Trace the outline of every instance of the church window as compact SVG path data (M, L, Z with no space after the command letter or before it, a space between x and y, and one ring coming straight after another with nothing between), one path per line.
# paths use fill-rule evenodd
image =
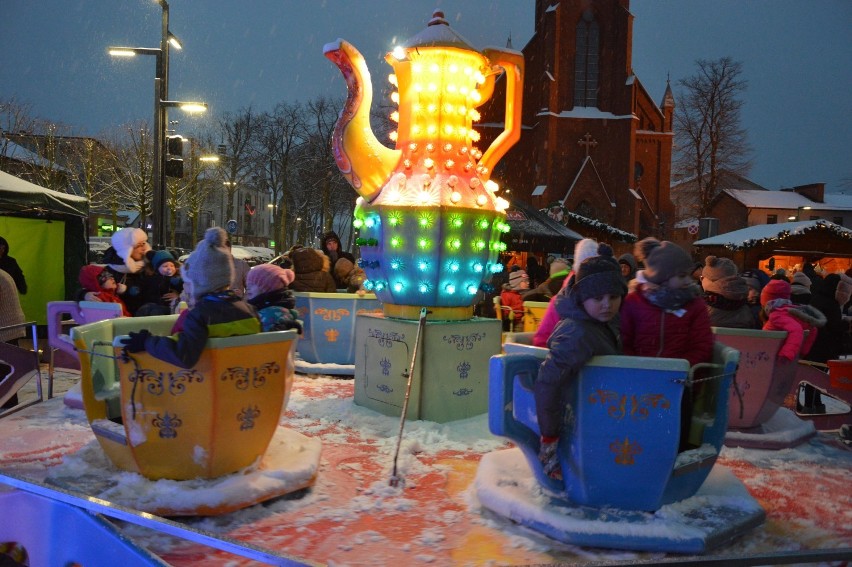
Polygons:
M586 10L576 28L575 82L574 87L574 105L581 107L595 107L597 103L597 98L599 74L599 27L591 10Z

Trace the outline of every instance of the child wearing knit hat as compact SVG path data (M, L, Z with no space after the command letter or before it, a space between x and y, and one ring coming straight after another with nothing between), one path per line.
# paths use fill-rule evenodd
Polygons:
M559 320L558 314L556 313L553 302L555 295L550 300L540 323L533 337L533 346L545 347L549 337ZM577 267L585 260L598 254L599 245L597 241L588 238L578 241L574 248L573 261L573 266ZM575 273L572 269L568 276L563 280L561 290L572 286L575 278ZM600 245L609 248L606 244Z
M185 312L182 330L177 337L151 335L148 330L130 333L128 338L122 340L126 353L145 351L159 359L183 368L192 368L200 358L208 338L252 334L260 331L260 322L254 309L230 289L234 269L225 231L218 226L207 230L187 261L184 275L194 296L195 304Z
M295 299L292 292L288 287L295 277L294 271L285 269L273 264L261 264L252 268L249 272L246 279L246 296L249 304L256 308L261 321L262 332L297 329L301 335L302 329L295 306Z
M518 330L522 329L523 318L524 314L523 299L521 293L529 289L529 278L527 274L524 270L520 269L509 274L509 282L503 285L503 289L500 296L501 306L503 310L503 331Z
M710 361L714 342L708 311L700 288L691 276L693 261L683 248L669 241L660 241L654 238L646 238L635 245L634 256L645 264L630 285L630 291L625 299L621 315L621 334L625 354L639 356L685 358L693 365Z
M564 417L563 392L592 356L621 354L617 318L623 298L627 290L618 264L612 256L612 249L604 245L600 254L584 260L575 271L575 280L571 288L564 288L552 301L560 320L548 340L549 353L542 364L533 387L539 428L541 435L539 457L545 475L557 480L563 478L557 449Z
M720 327L743 328L757 328L757 323L747 302L749 291L749 286L743 278L737 275L737 266L729 259L711 255L706 257L701 276L701 283L710 318L711 325Z
M788 362L793 361L808 354L818 335L818 329L825 326L826 318L820 311L808 305L795 305L790 301L791 291L791 284L782 279L772 279L764 288L761 294L761 302L767 320L763 326L763 330L786 331L787 335L777 357Z
M811 287L812 283L809 277L802 271L798 271L793 274L791 282L791 300L794 304L801 305L809 304L811 299Z

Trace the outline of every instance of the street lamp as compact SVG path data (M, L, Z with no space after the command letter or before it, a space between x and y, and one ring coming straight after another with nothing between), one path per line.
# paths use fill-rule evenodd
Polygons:
M154 125L154 145L155 151L153 173L153 212L152 216L154 233L153 238L155 245L165 246L166 170L165 165L167 150L166 126L168 122L168 107L178 107L188 112L197 112L206 110L207 104L198 102L184 102L168 100L169 64L169 46L182 50L182 45L176 36L169 31L169 6L167 0L153 0L161 6L162 11L160 48L141 48L111 47L108 51L111 56L127 57L137 55L153 55L157 56L155 84Z

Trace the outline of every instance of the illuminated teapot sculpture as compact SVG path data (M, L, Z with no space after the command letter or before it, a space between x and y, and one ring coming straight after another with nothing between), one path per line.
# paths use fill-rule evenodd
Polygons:
M431 309L430 319L457 320L470 319L479 288L493 273L503 270L496 258L505 247L499 236L509 228L505 221L508 202L497 195L497 185L489 179L494 166L520 136L524 61L520 52L491 48L478 52L449 27L441 12L436 11L426 28L385 57L394 70L389 79L396 89L391 98L399 107L390 117L400 126L391 135L395 150L382 145L373 133L368 122L373 89L363 56L344 39L324 46L325 55L341 69L349 89L348 98L334 130L333 147L338 168L360 196L357 200L354 225L360 230L361 265L369 278L365 284L382 301L385 316L416 319L422 305ZM506 77L505 129L483 153L473 145L480 137L471 124L480 118L476 109L492 96L495 78L503 69Z

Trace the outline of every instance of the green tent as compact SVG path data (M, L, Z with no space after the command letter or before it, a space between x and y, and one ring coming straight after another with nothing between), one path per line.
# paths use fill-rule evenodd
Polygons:
M86 228L89 205L86 198L46 189L0 170L0 235L9 242L9 255L15 258L23 270L28 286L28 294L20 296L23 309L28 320L35 320L40 324L46 324L46 302L67 299L75 299L79 289L78 276L80 269L86 262L87 247L86 240Z

